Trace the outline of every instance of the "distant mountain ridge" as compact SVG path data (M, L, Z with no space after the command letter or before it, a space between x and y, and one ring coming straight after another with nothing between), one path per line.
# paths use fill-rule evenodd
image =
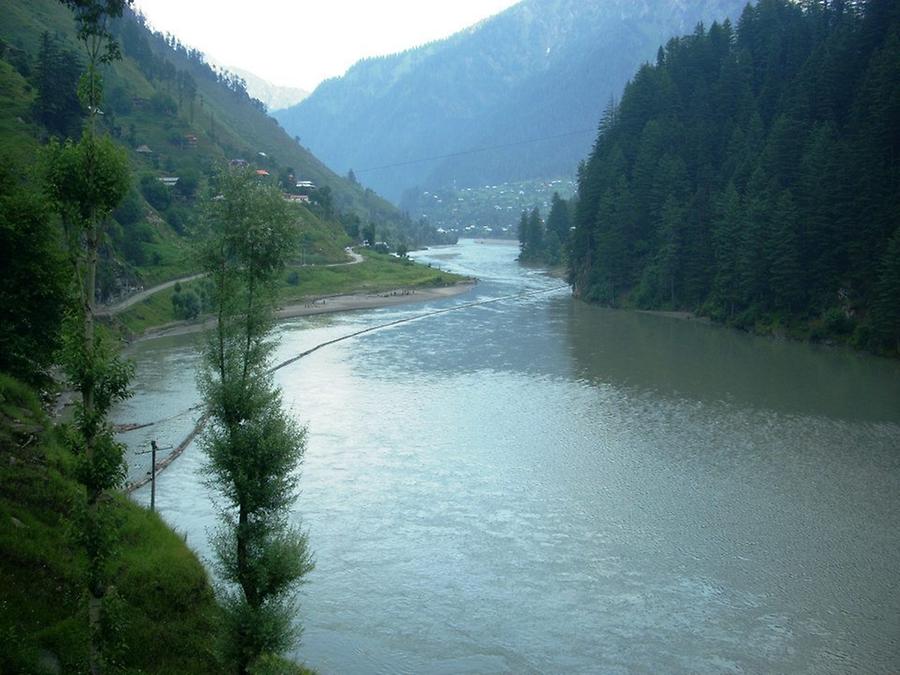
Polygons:
M304 102L275 114L280 123L340 174L352 168L362 182L396 202L409 187L471 186L494 182L574 174L577 164L588 153L601 114L611 97L619 96L628 78L672 36L691 31L697 22L737 16L746 0L610 0L591 2L580 0L524 0L512 8L448 38L397 54L360 61L343 76L323 82Z
M244 69L228 65L226 69L238 75L245 80L248 93L253 97L263 102L269 111L287 108L297 104L309 96L309 92L300 88L276 85L253 73Z

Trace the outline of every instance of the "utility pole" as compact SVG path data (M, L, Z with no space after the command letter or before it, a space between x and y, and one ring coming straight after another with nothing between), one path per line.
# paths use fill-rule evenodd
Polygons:
M151 512L155 512L155 489L156 467L156 455L158 448L156 440L151 440L151 495L150 508Z
M150 510L155 512L155 491L156 469L156 459L157 451L162 450L169 449L173 446L168 446L165 448L159 448L157 444L156 440L151 440L151 450L140 452L135 454L141 455L151 453L151 468L149 472L151 479L151 491Z

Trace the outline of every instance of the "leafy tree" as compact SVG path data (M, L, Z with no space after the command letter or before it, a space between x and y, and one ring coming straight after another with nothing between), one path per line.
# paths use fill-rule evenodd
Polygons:
M219 175L217 191L223 198L209 202L201 260L214 288L211 300L217 323L208 336L199 380L210 421L202 439L211 479L222 497L221 525L213 541L222 578L228 586L222 591L226 610L227 650L243 675L263 655L281 652L293 639L291 624L295 611L290 592L313 567L306 535L288 524L288 513L296 493L298 469L305 447L305 430L297 426L282 409L280 392L273 382L270 365L276 284L288 256L295 250L296 225L279 191L256 182L248 171L233 171Z
M82 394L67 440L79 460L78 476L85 489L85 499L77 530L87 554L88 617L90 633L90 671L99 674L107 663L108 646L114 635L104 617L104 600L108 592L109 563L117 536L111 514L109 492L124 480L123 446L116 441L106 417L114 404L130 395L127 388L132 366L118 358L114 344L96 324L97 268L99 254L111 215L129 189L129 172L126 154L96 129L102 94L100 67L118 57L118 47L108 30L109 19L121 16L127 0L65 0L65 4L74 10L78 33L87 55L87 69L79 85L79 95L89 114L88 123L79 142L51 143L43 156L47 193L63 221L68 255L75 278L77 301L64 324L62 362L71 383Z
M376 229L375 224L371 222L362 228L362 240L372 246L376 243Z
M51 365L60 341L61 318L69 295L69 278L65 259L61 254L56 228L52 224L50 211L40 195L16 182L5 168L7 163L0 161L0 370L27 382L38 384L47 377L45 371Z
M183 291L178 290L172 295L171 300L176 318L183 320L191 320L197 318L201 311L201 305L200 298L192 291Z
M139 222L144 216L144 206L139 194L132 188L127 193L123 200L113 212L113 216L118 223L124 226L128 226Z
M165 211L171 204L172 195L169 187L164 184L155 176L151 174L146 174L140 178L140 186L141 192L149 204L159 211Z

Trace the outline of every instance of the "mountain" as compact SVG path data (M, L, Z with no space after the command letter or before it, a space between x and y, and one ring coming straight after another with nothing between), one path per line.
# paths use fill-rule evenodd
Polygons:
M266 108L271 111L287 108L295 105L308 97L309 92L301 88L280 86L271 83L251 72L240 68L230 66L226 69L244 79L248 93L265 104Z
M122 58L105 67L101 128L128 152L134 187L114 214L116 222L111 229L111 245L104 258L99 281L102 297L114 295L127 286L150 284L191 271L186 261L187 239L211 177L231 160L242 160L269 175L266 179L290 193L302 179L315 185L309 205L298 205L307 233L321 259L343 259L348 230L370 221L386 232L397 231L407 222L401 212L371 191L336 174L267 116L264 104L251 96L240 76L211 66L201 53L182 44L176 38L150 31L140 15L129 12L110 26L121 46ZM84 62L71 11L56 0L10 0L3 2L3 20L0 24L0 151L4 170L19 181L27 181L41 147L51 136L78 138L84 114L75 93Z
M766 333L840 342L888 354L900 355L900 14L897 0L868 0L852 3L798 3L787 0L762 0L744 11L736 28L725 22L669 42L655 65L644 65L624 92L621 103L605 115L594 149L580 172L568 271L577 296L600 303L650 309L691 310L738 327Z
M670 36L691 31L697 22L737 15L746 0L523 0L519 4L452 37L390 56L366 59L353 66L343 77L326 80L302 103L274 114L284 127L341 174L353 168L360 181L395 201L410 187L474 186L516 180L574 175L578 161L588 152L602 112L641 63L652 58ZM458 156L461 151L483 148L493 149Z

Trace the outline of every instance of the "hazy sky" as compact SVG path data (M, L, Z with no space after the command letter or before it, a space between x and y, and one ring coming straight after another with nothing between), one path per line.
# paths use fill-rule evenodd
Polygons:
M226 0L136 0L136 8L143 12L155 29L175 34L183 43L201 50L212 60L223 65L244 68L275 84L300 87L310 91L324 78L342 74L360 58L391 53L447 36L515 4L516 0L256 0L250 3Z

